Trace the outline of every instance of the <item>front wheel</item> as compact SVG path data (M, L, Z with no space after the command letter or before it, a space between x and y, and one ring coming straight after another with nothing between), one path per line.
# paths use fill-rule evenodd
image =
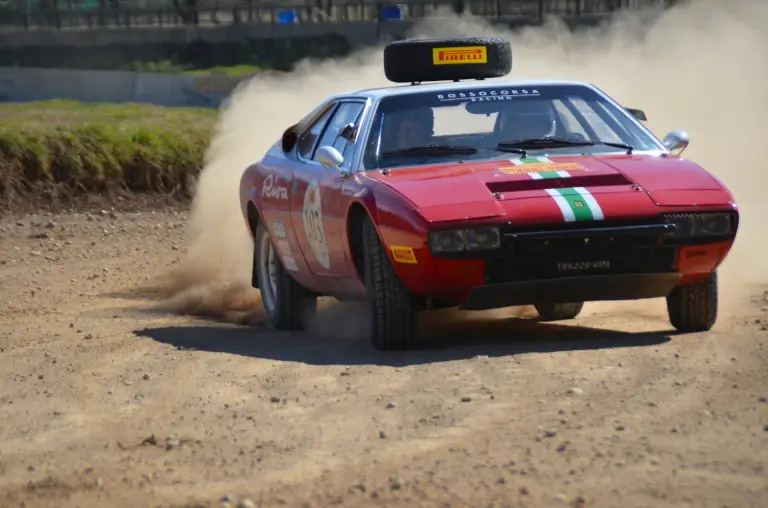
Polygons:
M273 245L266 227L263 222L259 222L255 238L255 267L262 299L263 306L272 327L279 330L299 330L305 328L316 312L317 306L317 299L293 279L285 269Z
M541 318L541 321L555 321L572 319L578 316L583 307L583 302L575 302L573 303L541 304L538 304L534 306Z
M707 331L713 327L717 319L718 303L718 292L717 273L714 272L708 276L692 284L677 287L666 297L669 319L674 328L683 333Z
M399 278L384 248L372 221L368 216L363 223L364 257L364 275L367 294L367 305L369 313L369 331L372 344L379 350L397 350L406 348L414 341L416 324L411 294Z

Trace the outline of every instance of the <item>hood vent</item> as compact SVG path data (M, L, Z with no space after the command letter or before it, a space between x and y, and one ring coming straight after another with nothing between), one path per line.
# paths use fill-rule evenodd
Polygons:
M567 178L535 179L524 179L493 181L486 183L488 189L493 193L503 193L521 191L540 190L565 187L589 187L631 185L635 183L628 179L622 173L613 173L615 174L591 175L580 175Z

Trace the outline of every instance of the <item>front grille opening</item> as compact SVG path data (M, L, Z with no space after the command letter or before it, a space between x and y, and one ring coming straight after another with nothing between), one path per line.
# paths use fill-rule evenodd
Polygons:
M486 260L486 282L491 283L603 274L658 273L673 271L677 254L677 247L661 245L657 235L616 234L612 236L601 236L582 238L519 239ZM585 224L563 223L544 226L538 225L527 228L514 227L514 231L548 231L574 229L583 229ZM590 224L590 228L642 225L658 223L654 218L636 220L602 221L598 224Z
M620 219L580 222L566 222L545 224L519 225L506 224L502 229L502 233L523 232L539 232L582 229L591 229L635 226L646 225L661 224L662 222L657 216L651 218L629 219Z
M656 273L673 271L676 257L676 249L672 247L648 247L623 245L610 248L593 245L588 247L564 249L554 244L551 249L522 249L514 255L507 257L493 257L486 261L486 279L488 283L511 282L525 280L603 274ZM563 264L571 267L567 269L562 268Z

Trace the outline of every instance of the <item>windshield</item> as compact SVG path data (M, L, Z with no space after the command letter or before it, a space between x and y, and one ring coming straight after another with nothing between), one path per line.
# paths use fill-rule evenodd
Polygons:
M622 148L601 143L611 143L630 146L636 151L660 149L653 138L636 125L612 104L588 87L577 85L544 85L533 87L509 87L500 86L469 90L461 89L398 95L383 98L377 108L363 158L365 170L498 157L514 157L510 152L524 153L517 146L522 146L527 156L590 154L625 152ZM559 143L530 143L541 138L557 138Z

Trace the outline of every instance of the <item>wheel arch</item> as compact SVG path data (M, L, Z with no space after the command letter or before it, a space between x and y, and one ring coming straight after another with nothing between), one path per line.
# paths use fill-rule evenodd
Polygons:
M364 252L363 223L366 218L373 218L364 204L359 201L355 201L350 205L347 215L347 231L348 245L355 270L361 282L365 285L364 264ZM374 219L374 227L377 228Z
M260 214L255 204L252 200L249 200L246 206L246 214L247 224L253 238L255 239L258 226L262 219Z
M257 233L259 225L262 220L261 216L255 204L252 200L249 200L246 205L246 221L254 243L251 274L251 285L253 288L260 289L259 286L257 270L258 270L257 263Z
M395 190L384 184L376 183L365 188L357 194L347 209L346 228L347 244L358 279L365 285L364 266L364 244L362 228L363 220L367 217L371 219L375 231L384 246L387 257L394 263L390 249L386 231L382 231L381 227L384 223L388 229L402 229L418 235L426 234L426 224L414 205ZM402 270L402 266L396 266L396 272Z

